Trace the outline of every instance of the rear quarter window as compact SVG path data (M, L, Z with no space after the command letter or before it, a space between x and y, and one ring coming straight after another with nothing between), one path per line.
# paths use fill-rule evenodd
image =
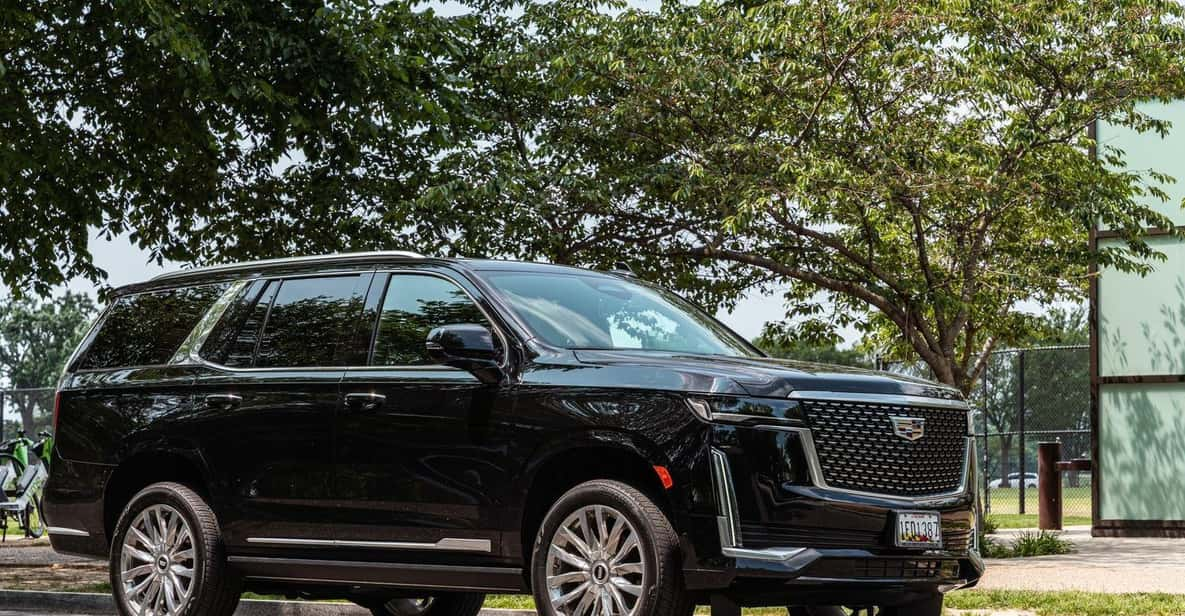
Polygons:
M76 364L74 369L89 370L161 365L167 364L183 341L211 306L228 288L228 284L215 284L142 293L119 297L108 311L93 339Z

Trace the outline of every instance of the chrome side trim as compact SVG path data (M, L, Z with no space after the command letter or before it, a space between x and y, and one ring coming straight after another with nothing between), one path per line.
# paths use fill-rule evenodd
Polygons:
M717 522L722 550L722 554L726 557L775 562L786 562L807 551L807 548L785 547L758 549L746 549L742 547L738 506L730 468L727 455L722 451L713 447L710 451L713 485L718 508Z
M521 593L522 572L521 568L446 565L301 559L268 557L230 556L226 557L228 562L244 570L245 577L249 579L341 585L392 587L423 589L459 590ZM447 578L459 579L458 584ZM425 580L425 574L433 579Z
M717 505L717 523L722 548L727 549L741 547L741 537L737 502L729 464L726 453L713 447L710 451L712 462L711 469Z
M965 442L965 451L961 484L951 492L921 497L910 497L847 489L829 486L825 479L810 429L800 427L794 428L764 425L755 427L757 429L797 433L807 462L812 484L816 487L836 492L871 497L886 500L898 501L904 504L925 505L942 501L965 494L968 490L970 469L973 456L973 437L966 437Z
M959 409L965 411L970 409L966 401L922 396L906 395L857 393L803 390L791 392L787 398L797 400L843 401L873 404L879 404Z
M808 551L808 548L775 548L755 549L733 548L724 548L722 552L725 556L733 558L741 558L755 560L782 562L790 561L799 555Z
M223 294L215 301L181 344L168 363L172 365L202 362L199 352L208 337L234 300L250 282L246 280L240 280L231 284Z
M61 527L54 527L52 526L47 528L47 532L52 535L78 537L90 537L90 533L84 530Z
M488 553L492 552L492 545L489 540L450 538L444 538L434 543L418 542L349 541L343 540L330 540L287 538L254 538L247 538L246 542L252 544L298 547L389 549L396 550L481 552Z

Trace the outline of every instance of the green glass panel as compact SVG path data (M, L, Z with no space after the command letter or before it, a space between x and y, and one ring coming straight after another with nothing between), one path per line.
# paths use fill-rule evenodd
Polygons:
M1099 439L1101 482L1100 487L1100 514L1103 519L1136 520L1185 520L1185 389L1185 384L1152 384L1130 385L1101 385L1099 404Z
M1104 269L1099 279L1099 368L1101 376L1164 375L1185 374L1185 242L1170 237L1150 237L1147 241L1156 250L1166 255L1167 261L1154 262L1154 271L1146 276ZM1100 246L1105 246L1110 240L1100 240Z
M1177 181L1167 184L1157 183L1171 198L1166 202L1150 195L1144 197L1144 203L1169 217L1178 225L1185 224L1185 211L1180 207L1185 196L1185 101L1175 101L1170 103L1142 103L1137 109L1155 118L1169 121L1173 124L1169 134L1163 138L1154 131L1139 133L1129 128L1100 124L1097 135L1100 145L1114 146L1124 151L1127 169L1146 174L1148 170L1154 170L1172 176ZM1146 182L1154 183L1149 177Z

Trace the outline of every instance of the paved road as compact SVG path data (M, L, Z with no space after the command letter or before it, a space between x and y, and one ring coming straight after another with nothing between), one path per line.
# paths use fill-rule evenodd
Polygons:
M1029 590L1077 590L1108 593L1151 592L1182 593L1185 589L1185 539L1143 538L1091 538L1089 527L1070 527L1063 536L1075 544L1077 552L1067 555L988 561L987 572L979 588ZM1000 540L1007 541L1007 537L1017 531L1001 531Z
M60 564L72 564L92 562L98 562L84 558L58 554L47 545L40 545L16 547L10 545L0 544L0 565L10 564L14 565L33 566Z
M76 614L60 612L45 612L15 611L11 611L0 608L0 616L95 616L91 615Z

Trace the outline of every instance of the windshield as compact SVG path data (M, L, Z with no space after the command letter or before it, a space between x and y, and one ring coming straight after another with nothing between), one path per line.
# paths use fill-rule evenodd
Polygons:
M608 276L571 274L497 271L486 273L484 277L507 301L519 317L544 341L553 346L569 349L646 350L732 356L755 356L755 352L744 340L685 301L670 293L648 286Z

